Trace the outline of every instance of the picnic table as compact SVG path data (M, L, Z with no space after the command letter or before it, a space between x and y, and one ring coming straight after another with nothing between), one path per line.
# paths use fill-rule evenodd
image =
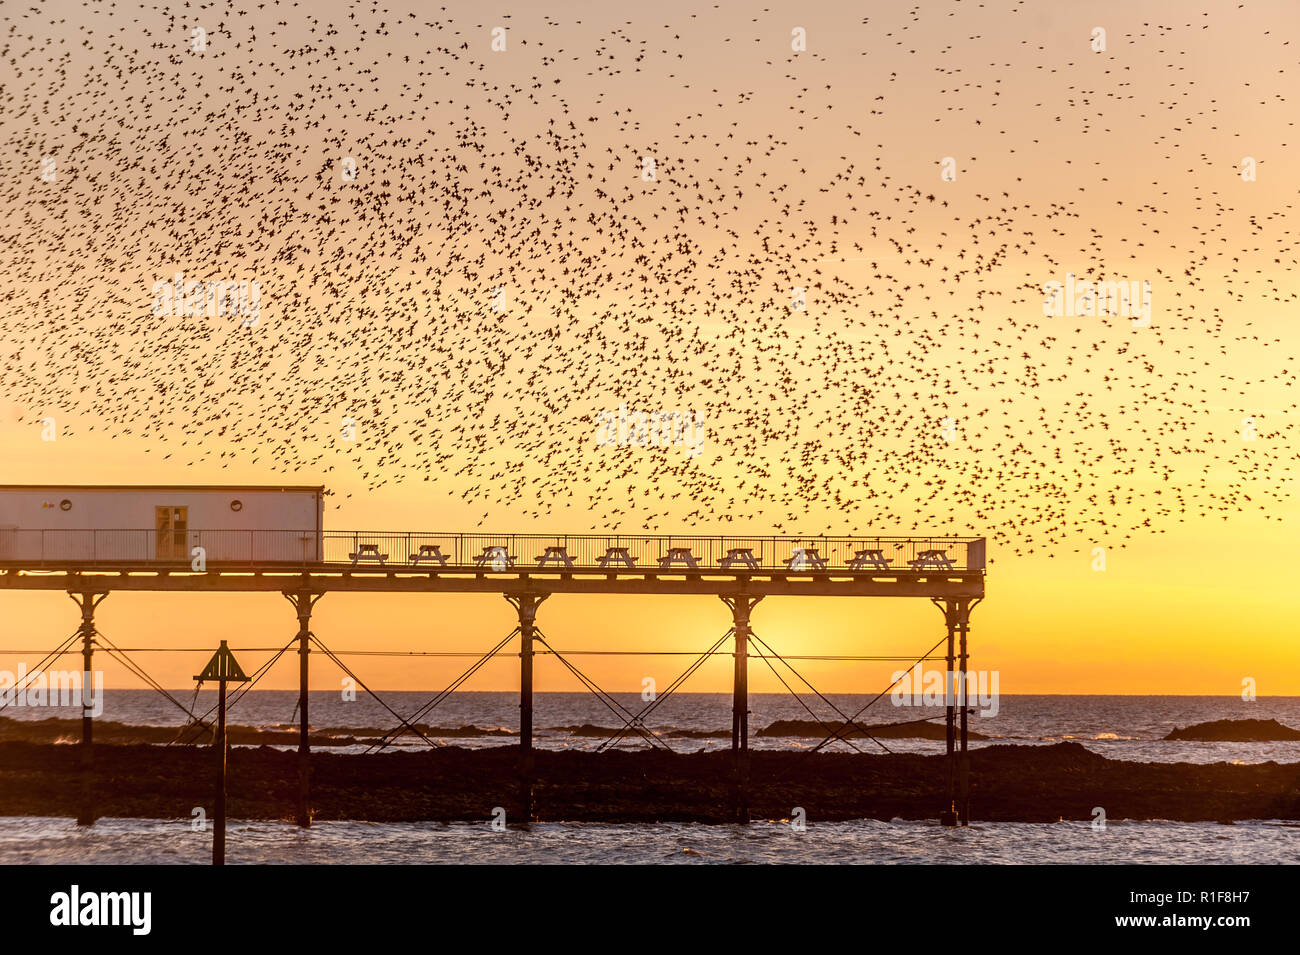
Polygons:
M569 569L574 568L574 561L567 553L567 549L562 546L549 546L545 548L544 554L536 557L538 568L543 567L554 561Z
M687 569L698 570L698 560L694 557L689 548L681 547L679 548L669 548L667 555L659 559L658 565L661 570L671 569L679 560Z
M728 550L727 555L719 561L720 567L727 570L731 569L736 564L741 564L748 569L755 570L759 569L759 562L754 556L751 548L734 548Z
M928 569L943 570L953 570L954 566L944 550L927 550L921 552L916 560L908 562L913 571L919 571Z
M796 548L786 566L787 570L798 572L809 570L827 570L827 560L819 555L819 548Z
M605 553L597 562L601 568L607 568L612 564L616 562L621 564L626 567L631 568L635 568L635 559L630 556L628 548L624 547L608 547Z
M476 566L481 567L491 564L493 570L502 570L515 566L516 556L508 555L506 546L485 546L482 553L475 557Z
M448 556L441 553L440 549L440 545L420 544L416 554L409 555L409 560L412 565L418 565L422 559L428 558L430 560L435 562L444 567L448 564Z
M856 570L874 569L879 570L889 570L892 559L884 557L883 549L865 549L856 551L853 558L849 562L849 569Z
M358 544L356 552L349 555L354 567L362 560L373 560L382 565L386 562L388 555L380 553L378 544Z

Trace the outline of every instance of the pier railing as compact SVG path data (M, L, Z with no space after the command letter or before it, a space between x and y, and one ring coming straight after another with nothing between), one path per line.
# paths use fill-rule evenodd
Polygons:
M984 572L986 539L959 537L833 536L802 537L665 535L570 535L363 531L240 530L70 529L0 529L0 565L34 567L190 566L200 555L205 563L256 569L350 569L372 571L513 572L744 573L893 573Z

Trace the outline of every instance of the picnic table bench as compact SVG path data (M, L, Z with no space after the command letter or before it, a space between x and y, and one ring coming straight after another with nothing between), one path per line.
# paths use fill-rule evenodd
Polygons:
M741 564L748 569L755 570L759 569L759 562L754 556L751 548L734 548L728 550L727 555L719 561L720 568L730 570L735 564Z
M927 550L921 552L916 560L908 562L913 571L919 571L928 569L943 570L953 570L954 566L944 550Z
M626 567L631 568L635 568L635 558L630 556L628 548L624 547L608 547L605 553L597 562L601 568L607 568L612 564L616 562Z
M569 569L574 568L574 561L567 553L567 548L562 546L547 546L545 550L544 554L536 557L538 568L543 567L554 561Z
M665 556L659 559L658 563L659 569L671 569L679 560L682 565L692 570L698 570L698 560L694 557L689 548L681 547L679 548L670 548Z
M428 558L430 560L436 562L441 566L446 567L449 559L448 556L441 553L439 545L423 544L419 546L417 553L409 555L409 560L412 565L418 565L422 559Z
M482 553L475 557L476 566L481 567L491 564L493 570L503 570L515 566L516 556L508 555L506 546L485 546Z
M349 554L353 567L357 566L358 562L362 560L373 560L382 565L386 562L388 555L380 553L378 544L358 544L356 552Z
M819 548L796 548L785 569L796 572L810 570L827 570L827 560L819 555Z
M849 570L860 570L873 569L880 570L889 570L892 559L884 557L883 549L865 549L856 551L853 558L849 562Z

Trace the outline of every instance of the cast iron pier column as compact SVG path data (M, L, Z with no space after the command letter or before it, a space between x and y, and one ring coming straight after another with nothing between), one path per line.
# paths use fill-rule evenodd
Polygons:
M81 778L82 790L77 825L92 825L95 818L93 795L93 723L89 693L93 684L92 663L95 628L94 619L95 608L106 598L107 593L75 593L69 590L69 595L80 607L82 619L79 629L82 640L83 671L82 676L82 735L80 749Z
M538 608L548 595L536 593L504 594L509 603L515 608L518 614L520 637L520 745L519 770L524 821L530 821L533 813L532 792L534 762L533 757L533 644L536 628L536 617Z

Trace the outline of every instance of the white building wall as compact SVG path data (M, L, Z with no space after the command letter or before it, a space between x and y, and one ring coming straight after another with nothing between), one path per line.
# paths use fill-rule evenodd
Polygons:
M196 545L206 548L208 561L307 561L320 559L323 498L320 490L240 487L160 487L98 488L48 486L42 487L0 487L0 560L89 561L152 561L158 559L155 507L188 508L186 556ZM240 510L232 510L232 501L240 501Z

